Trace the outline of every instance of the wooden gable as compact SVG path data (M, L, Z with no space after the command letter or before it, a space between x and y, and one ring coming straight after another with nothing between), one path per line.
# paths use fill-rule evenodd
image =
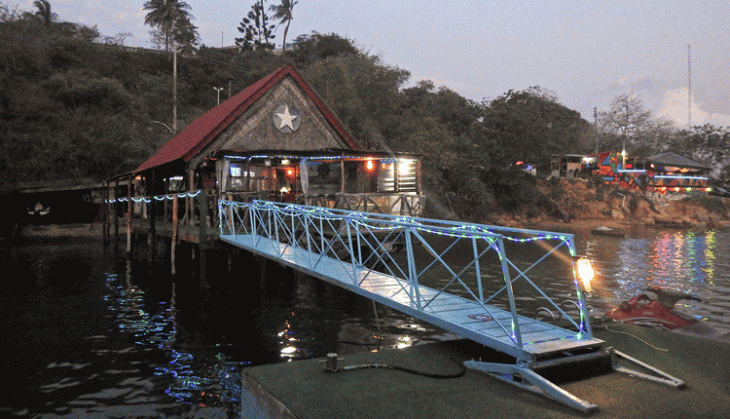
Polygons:
M164 166L187 167L188 171L195 168L205 159L211 157L221 150L248 151L263 149L294 150L312 150L326 148L334 148L358 150L362 149L322 100L292 66L285 65L199 117L173 138L132 173L139 173ZM293 128L281 130L282 119L275 119L276 112L285 117L287 127Z
M204 158L225 150L245 152L260 150L289 150L303 151L327 149L346 149L352 147L333 126L329 117L323 113L311 97L293 77L289 76L283 78L229 125L195 158L190 162L195 166Z

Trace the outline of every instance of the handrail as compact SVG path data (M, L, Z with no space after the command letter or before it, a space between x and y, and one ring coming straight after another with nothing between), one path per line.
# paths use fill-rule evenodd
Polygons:
M529 274L549 256L564 248L569 254L569 267L574 277L573 258L576 254L573 234L518 229L403 216L397 216L256 200L248 203L218 200L219 235L251 235L257 239L255 246L267 246L283 255L288 249L297 248L308 250L311 255L306 268L314 269L326 258L337 261L346 269L354 287L361 287L369 275L376 273L389 275L402 280L400 290L412 307L422 311L430 309L438 297L444 293L455 293L477 304L512 340L515 346L521 348L525 343L520 328L513 286L518 282L533 288L570 322L580 336L588 338L592 337L585 300L575 277L573 278L580 314L579 319L572 319L530 279ZM524 270L510 257L504 244L518 245L536 241L550 242L543 257ZM499 321L493 313L495 308L487 303L506 292L511 321ZM467 264L457 265L450 260L456 246L466 246L472 253ZM497 292L485 293L490 273L501 278ZM452 242L444 249L437 248L431 242L436 235ZM425 297L422 292L423 282L429 282L428 286L438 292L435 296ZM396 246L404 248L405 256L393 251ZM433 286L435 276L440 278L441 285Z

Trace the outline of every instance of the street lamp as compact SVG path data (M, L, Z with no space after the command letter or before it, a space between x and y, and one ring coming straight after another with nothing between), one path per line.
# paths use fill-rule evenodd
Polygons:
M219 87L213 87L213 89L217 91L217 104L220 105L220 91L224 89L225 88Z

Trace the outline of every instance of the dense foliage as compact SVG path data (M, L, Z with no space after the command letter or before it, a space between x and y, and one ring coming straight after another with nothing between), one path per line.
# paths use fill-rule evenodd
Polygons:
M477 103L427 81L408 87L409 71L384 64L379 57L361 52L352 41L333 34L314 33L297 37L285 54L277 55L265 50L242 52L203 47L178 57L178 113L181 127L215 105L215 87L230 87L233 94L287 62L298 68L358 140L368 148L422 153L426 188L439 207L457 209L460 217L478 217L498 208L513 209L529 202L533 189L530 177L510 168L515 159L547 162L549 153L577 147L576 133L569 130L586 122L540 89L510 92L490 103ZM61 24L46 25L36 20L12 19L0 24L0 128L4 152L0 165L0 182L7 184L61 178L105 178L131 170L169 139L172 109L172 59L170 54L105 45L80 37L61 30Z
M337 35L313 33L296 37L286 50L277 54L266 48L250 50L219 49L202 46L178 55L178 129L216 105L216 88L224 88L221 99L234 94L284 64L293 63L362 145L372 149L414 152L423 154L424 185L436 215L479 220L493 211L533 210L545 203L535 187L535 178L513 165L520 160L548 170L550 154L591 152L598 133L578 113L560 104L554 93L539 87L509 91L491 101L475 102L427 80L409 84L409 71L383 63L379 57L361 51L353 41ZM99 180L130 171L171 138L173 60L170 53L114 46L94 28L50 20L40 16L14 13L0 7L0 144L4 151L0 159L0 186L53 179L93 178ZM689 140L684 143L694 153L688 157L717 158L713 151L718 144L728 145L728 131L707 127L675 136ZM602 142L618 138L615 133L603 132ZM283 23L288 18L276 15Z

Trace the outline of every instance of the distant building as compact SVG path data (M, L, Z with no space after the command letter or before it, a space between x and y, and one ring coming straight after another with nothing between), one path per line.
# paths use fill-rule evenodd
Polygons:
M571 178L578 177L580 173L585 155L581 154L567 154L563 155L553 155L551 161L551 177L567 177Z
M644 157L626 156L617 151L612 151L594 154L589 154L584 156L581 170L584 175L600 175L606 183L619 185L625 188L639 189L648 192L664 194L669 193L708 192L707 186L708 174L712 168L707 165L670 152Z

